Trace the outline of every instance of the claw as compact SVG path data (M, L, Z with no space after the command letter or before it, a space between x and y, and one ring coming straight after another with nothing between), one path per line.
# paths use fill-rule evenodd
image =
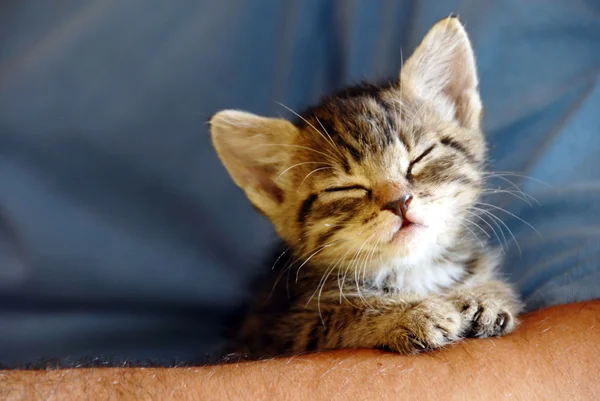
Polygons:
M497 318L495 324L501 328L503 328L506 318L504 313L500 313Z
M421 351L425 350L427 347L420 341L414 336L410 336L410 341L414 347Z
M475 314L472 319L474 322L478 322L484 310L484 308L480 306Z
M501 323L499 324L501 331L504 331L510 323L511 319L511 315L508 312L504 311L499 314L499 319L501 316Z

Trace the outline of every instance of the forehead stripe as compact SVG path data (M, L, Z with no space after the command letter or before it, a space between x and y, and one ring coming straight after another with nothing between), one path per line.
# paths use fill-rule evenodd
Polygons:
M311 194L303 201L299 210L297 220L300 223L304 223L307 216L310 212L315 201L317 200L318 196L317 194Z
M318 119L326 132L334 141L338 145L340 149L345 149L351 155L354 160L358 163L362 160L362 156L360 152L353 146L345 141L342 135L334 128L334 124L332 122L329 118L323 118ZM345 172L349 173L350 169L349 163L346 159L342 161Z
M451 138L446 136L446 137L441 138L440 142L444 145L450 147L463 154L469 161L473 163L477 163L477 162L474 156L469 152L466 149L463 145Z
M385 133L388 144L392 142L392 138L395 133L408 152L412 151L409 142L404 135L404 133L397 125L393 115L401 113L380 96L374 98L383 110L385 114L385 122L386 128Z
M379 96L377 96L374 98L381 108L383 112L384 116L382 123L383 129L383 133L385 137L386 145L388 145L392 142L393 138L393 134L397 129L395 121L393 117L394 111L392 106Z

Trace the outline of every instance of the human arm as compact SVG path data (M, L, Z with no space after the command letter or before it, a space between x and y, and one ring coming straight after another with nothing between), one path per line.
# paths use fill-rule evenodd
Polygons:
M267 398L296 400L309 399L404 399L427 399L443 397L447 399L531 399L534 394L540 399L595 399L600 398L600 382L596 379L600 365L600 301L554 307L525 315L521 327L512 334L502 338L468 340L442 351L414 356L404 356L368 350L349 350L253 362L203 367L146 369L136 368L84 369L41 371L4 371L0 377L0 398L9 400L32 399L85 399L89 397L112 399L128 397L139 399L263 399Z

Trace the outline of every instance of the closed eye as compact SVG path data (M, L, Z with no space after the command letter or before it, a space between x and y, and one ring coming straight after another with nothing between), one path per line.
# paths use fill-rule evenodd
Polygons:
M363 186L359 185L349 185L351 186L347 186L328 188L322 191L325 192L336 192L351 191L360 190L365 191L370 197L371 193L371 190Z
M412 181L412 170L413 166L423 160L435 147L435 144L429 147L420 155L412 161L411 161L407 170L406 176L408 180L408 181Z

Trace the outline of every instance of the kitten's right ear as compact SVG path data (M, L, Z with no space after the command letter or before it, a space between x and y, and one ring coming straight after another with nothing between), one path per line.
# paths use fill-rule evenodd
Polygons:
M287 120L281 119L260 117L253 114L235 110L225 110L214 115L210 121L212 141L219 157L236 184L243 189L251 202L260 210L270 218L274 215L283 201L284 193L276 181L277 176L284 167L288 161L288 153L281 147L292 142L298 131L296 127Z
M466 32L464 28L457 18L450 17L436 23L430 30L413 54L404 65L400 77L402 85L412 88L415 94L424 99L434 102L439 110L449 119L454 119L461 125L468 128L479 128L482 112L482 107L478 89L478 79L476 65L472 47Z

